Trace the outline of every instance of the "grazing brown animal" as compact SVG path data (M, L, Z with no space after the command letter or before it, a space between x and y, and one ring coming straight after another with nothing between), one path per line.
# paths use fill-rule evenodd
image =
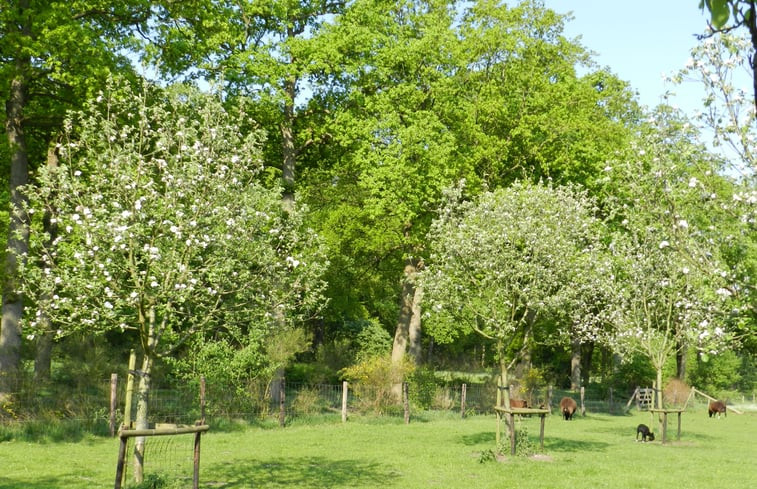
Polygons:
M512 399L510 399L510 407L513 408L528 408L528 404L526 400Z
M569 397L563 397L560 402L560 409L563 415L565 420L571 420L577 408L577 404L576 404L575 400Z
M642 437L641 441L646 442L648 437L649 441L654 441L655 437L653 433L652 433L647 425L643 424L638 424L637 429L636 440L639 441L639 433Z
M727 410L725 402L721 401L711 401L709 404L708 411L710 419L715 413L719 419L721 412L725 416L727 416Z

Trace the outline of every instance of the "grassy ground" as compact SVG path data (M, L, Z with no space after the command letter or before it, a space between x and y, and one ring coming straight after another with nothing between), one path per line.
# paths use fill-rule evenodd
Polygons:
M685 489L724 487L731 489L753 488L757 482L757 413L730 414L724 419L709 419L705 410L683 413L681 441L675 440L675 416L669 426L669 442L662 446L658 427L650 422L650 414L634 412L621 416L592 414L567 422L556 416L547 417L544 452L531 457L521 456L481 462L495 445L495 417L479 416L462 420L450 414L414 418L408 426L400 418L354 419L343 425L337 422L317 424L296 423L284 429L215 429L202 438L201 488L353 488L445 488L496 488L541 489L580 487L624 489L670 487ZM33 443L14 441L0 442L0 489L20 489L113 487L118 442L114 439L85 438L72 442ZM649 443L635 443L635 426L642 422L653 426L659 440ZM522 420L533 446L538 447L538 418ZM184 441L191 448L191 435Z

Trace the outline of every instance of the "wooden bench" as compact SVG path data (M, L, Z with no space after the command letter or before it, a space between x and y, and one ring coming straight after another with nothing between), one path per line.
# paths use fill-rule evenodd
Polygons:
M540 416L540 449L543 450L544 431L545 421L545 416L551 412L547 409L529 408L508 408L500 406L494 406L497 417L497 423L496 442L499 446L501 435L501 420L503 415L506 416L506 421L509 427L510 439L510 447L511 455L515 455L516 447L516 436L514 426L514 415L533 415L535 414Z

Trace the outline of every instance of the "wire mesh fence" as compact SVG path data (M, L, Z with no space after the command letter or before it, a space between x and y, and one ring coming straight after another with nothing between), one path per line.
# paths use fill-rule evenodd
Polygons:
M351 384L315 384L284 382L280 388L269 383L251 381L243 385L221 385L207 384L205 418L210 424L223 420L257 421L267 419L293 420L298 418L318 416L403 416L403 404L391 386ZM19 387L18 391L0 398L0 425L31 423L47 420L77 421L87 429L103 434L115 430L123 423L127 388L125 379L120 379L114 384L110 378L84 387L26 384ZM409 386L409 407L415 414L424 411L452 411L463 416L473 414L493 414L498 389L489 383L471 383L427 386ZM193 424L200 418L199 381L169 386L156 385L149 392L149 421L157 423ZM578 392L545 388L530 397L529 406L550 408L554 411L562 396L573 396L585 412L618 414L640 406L630 401L630 393L588 390L581 400ZM755 405L755 392L728 401L733 405ZM687 409L706 409L707 400L691 399ZM137 395L132 395L130 413L136 413Z

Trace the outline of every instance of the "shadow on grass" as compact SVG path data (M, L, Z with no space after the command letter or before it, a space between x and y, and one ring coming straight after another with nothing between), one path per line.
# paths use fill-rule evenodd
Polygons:
M545 436L544 445L545 452L574 452L579 451L583 452L588 451L603 451L610 447L610 443L591 441L563 438L548 437Z
M321 457L299 457L270 461L254 461L212 466L204 469L204 484L220 487L238 487L242 488L255 487L295 487L305 489L313 489L347 487L378 487L389 484L399 475L381 465L352 459L348 460L333 460Z
M496 440L496 435L494 430L486 432L482 432L468 435L463 435L461 438L463 444L467 446L471 446L481 444L489 443L493 444Z
M63 486L63 482L55 478L43 478L33 481L25 480L22 482L13 481L12 479L0 477L0 489L18 489L22 488L27 489L46 489Z

